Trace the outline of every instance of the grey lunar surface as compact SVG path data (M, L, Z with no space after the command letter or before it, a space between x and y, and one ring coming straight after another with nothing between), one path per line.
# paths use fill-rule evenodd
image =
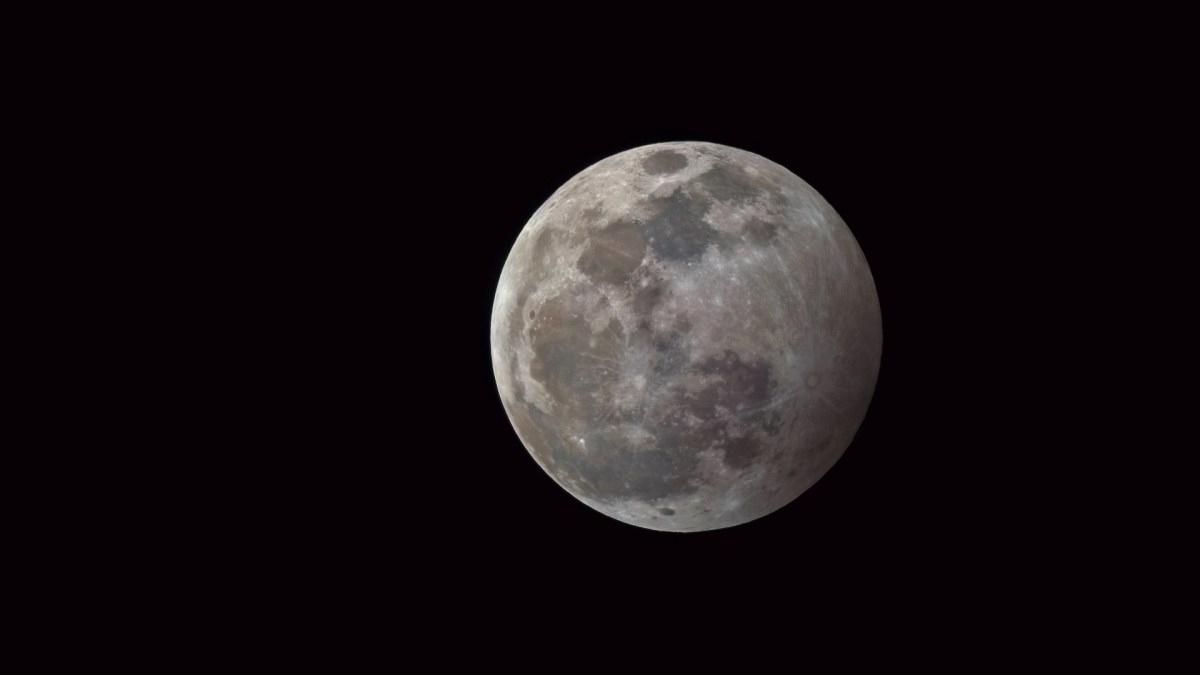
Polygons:
M568 492L596 510L627 523L656 530L695 531L735 526L778 510L812 486L844 453L864 417L877 380L882 344L880 309L869 266L846 224L812 187L779 165L747 151L709 143L679 142L639 147L602 160L570 179L529 219L509 255L498 284L490 327L493 367L502 402L519 437L540 466Z

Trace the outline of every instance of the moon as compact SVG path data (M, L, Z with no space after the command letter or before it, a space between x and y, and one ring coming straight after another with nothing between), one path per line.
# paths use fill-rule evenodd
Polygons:
M570 179L537 210L520 233L502 269L491 314L491 356L499 396L516 433L536 462L566 491L595 510L628 524L660 531L704 531L740 525L778 510L807 490L844 454L866 414L880 368L882 337L880 307L869 265L847 225L813 188L779 164L741 149L705 142L670 142L638 147L601 160Z

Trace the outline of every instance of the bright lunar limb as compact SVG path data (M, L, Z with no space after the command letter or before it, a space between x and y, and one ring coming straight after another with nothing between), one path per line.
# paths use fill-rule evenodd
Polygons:
M492 362L500 397L517 434L539 465L563 488L590 507L626 523L661 531L701 531L738 525L778 510L812 486L844 453L865 416L878 376L882 344L880 308L869 266L850 231L830 205L808 184L776 163L752 153L712 143L678 142L638 147L600 161L567 181L528 221L512 249L499 279L491 321Z

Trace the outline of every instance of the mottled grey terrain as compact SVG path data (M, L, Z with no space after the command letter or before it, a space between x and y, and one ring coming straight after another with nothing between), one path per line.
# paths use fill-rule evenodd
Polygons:
M500 396L517 433L537 462L565 489L591 507L627 523L658 530L693 531L733 526L766 515L793 500L819 479L845 451L865 415L878 375L882 340L879 304L868 264L848 228L816 191L784 168L758 155L711 143L683 142L639 147L602 160L569 180L535 213L517 239L499 280L491 324L492 359Z

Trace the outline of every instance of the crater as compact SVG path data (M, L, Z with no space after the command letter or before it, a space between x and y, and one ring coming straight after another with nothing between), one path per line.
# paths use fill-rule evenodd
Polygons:
M675 173L687 166L688 162L686 156L678 152L671 150L661 150L654 153L642 161L642 167L648 173L654 175L662 175Z
M659 513L665 516L671 516L675 515L675 509L665 507L659 509Z

